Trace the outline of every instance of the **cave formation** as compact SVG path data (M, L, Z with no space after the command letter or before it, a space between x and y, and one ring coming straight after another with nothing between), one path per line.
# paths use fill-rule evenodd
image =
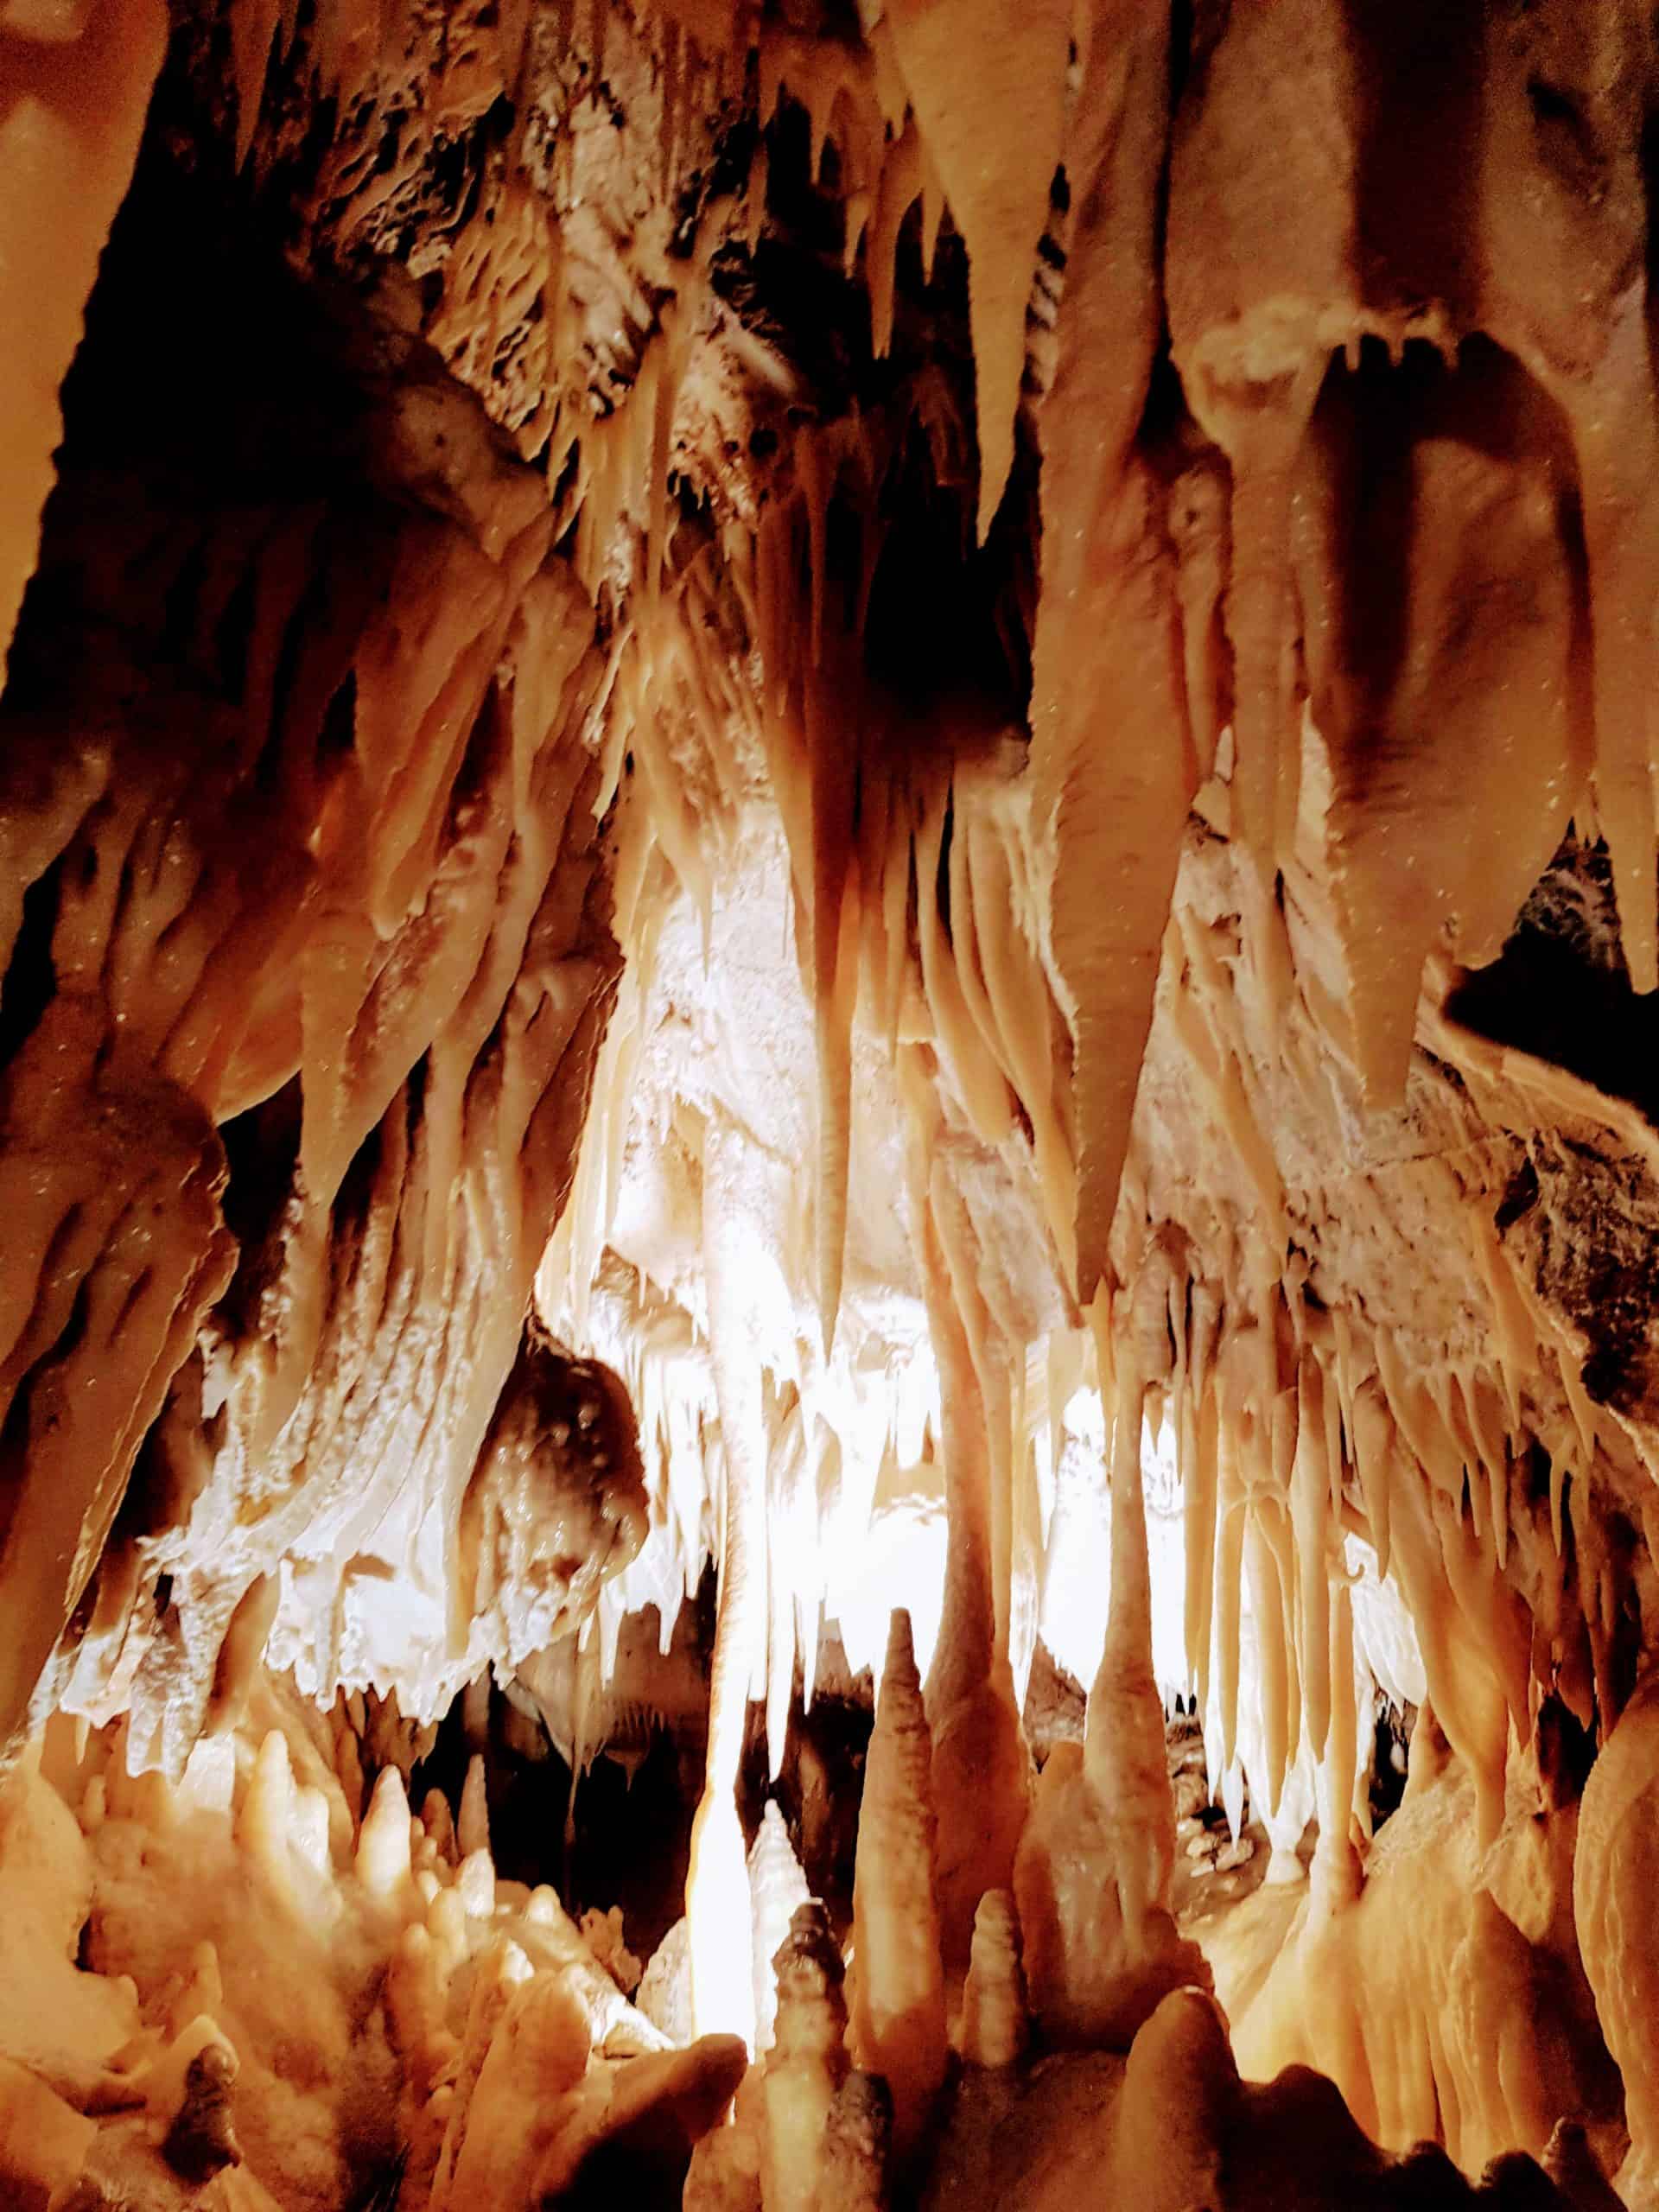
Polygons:
M29 2212L513 2212L615 2203L700 2212L1659 2206L1659 849L1652 719L1659 485L1647 190L1659 109L1659 22L1627 0L0 0L0 2204Z

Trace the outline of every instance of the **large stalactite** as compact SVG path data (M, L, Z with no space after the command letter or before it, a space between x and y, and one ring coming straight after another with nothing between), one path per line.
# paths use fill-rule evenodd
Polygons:
M1649 236L1659 34L1637 0L12 0L0 16L0 2197L33 2208L502 2208L626 2201L744 2212L973 2205L1659 2204L1655 1665L1659 1664L1659 1097L1649 1065L1659 931L1652 739L1659 496Z

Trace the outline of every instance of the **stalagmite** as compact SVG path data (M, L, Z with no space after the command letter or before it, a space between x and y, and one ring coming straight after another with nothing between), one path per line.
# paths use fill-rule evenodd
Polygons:
M573 2095L585 2074L589 2053L588 2024L575 1992L554 1976L526 1977L507 1994L498 2013L493 1998L487 2001L493 2018L467 2107L464 2133L457 2138L453 2112L432 2196L435 2206L526 2200L536 2190L561 2111L561 2100ZM463 2087L470 2070L476 2018L470 2018L460 2063ZM536 2112L540 2124L528 2132L514 2126L512 2116ZM456 2143L448 2195L443 2194L446 2162Z
M485 2067L516 1992L531 1980L531 1968L524 1953L506 1938L499 1939L480 1962L467 2014L465 2031L457 2060L454 2097L449 2108L430 2200L432 2212L446 2212L454 2201L457 2173L465 2148L473 2108Z
M912 1204L934 1357L939 1367L943 1438L950 1515L942 1630L926 1687L932 1756L930 1789L939 1826L936 1878L944 1965L953 1981L965 1974L979 1897L1008 1881L1030 1793L1031 1766L1014 1705L1006 1635L998 1633L992 1468L983 1395L960 1301L973 1296L961 1234L947 1239L938 1224L952 1217L957 1202L937 1173L929 1183L912 1168ZM896 2099L897 2141L903 2151L909 2122ZM982 1358L995 1358L995 1347L981 1327ZM950 1243L960 1255L955 1269L945 1263Z
M408 2065L411 2120L430 2096L442 2069L458 2049L443 2019L445 1996L430 1937L424 1927L415 1925L405 1930L387 1974L388 2023Z
M483 1757L476 1753L468 1762L459 1811L454 1824L455 1845L462 1859L478 1853L489 1853L490 1841L486 1770Z
M395 1765L380 1770L359 1833L356 1861L359 1878L369 1892L387 1904L396 1902L410 1878L410 1816L402 1777Z
M280 1732L272 1728L262 1740L249 1777L237 1826L238 1840L250 1859L280 1896L287 1896L292 1872L290 1853L294 1791L292 1769L287 1741ZM406 1817L402 1839L407 1845Z
M1008 1891L988 1891L981 1902L976 1919L972 1955L963 1994L960 2046L965 2063L998 2069L1015 2064L1025 2053L1029 2034L1019 1922L1014 1897Z
M776 1799L768 1797L747 1863L754 1961L755 2049L762 2054L770 2047L779 1986L772 1961L791 1931L797 1910L810 1901L810 1891Z
M458 1854L458 1845L454 1820L447 1797L440 1790L430 1790L423 1802L421 1816L422 1821L438 1854L446 1859Z
M849 2046L855 2065L887 2081L893 2099L893 2154L901 2166L911 2158L923 2137L946 2066L946 1999L936 1867L936 1821L932 1796L933 1748L912 1649L908 1616L894 1613L861 1802L855 1895L853 1990L850 2002Z
M1151 1668L1151 1601L1140 1455L1143 1395L1150 1363L1147 1331L1163 1323L1158 1307L1142 1293L1128 1321L1116 1363L1112 1458L1112 1580L1101 1665L1090 1691L1084 1758L1088 1781L1099 1797L1110 1833L1113 1869L1128 1945L1132 1957L1156 1948L1159 1929L1166 1925L1173 1853L1173 1813L1163 1738L1162 1707ZM1108 1326L1103 1301L1098 1299L1091 1314L1098 1337Z
M1659 1719L1659 1688L1650 1675L1630 1702L1592 1769L1584 1794L1573 1878L1573 1908L1580 1948L1607 2045L1622 2074L1630 2150L1615 2180L1626 2204L1640 2204L1659 2184L1659 2075L1653 2035L1655 1951L1649 1936L1655 1907L1656 1796L1653 1746Z
M828 2121L847 2071L845 2003L842 1993L842 1967L821 1906L810 1901L797 1909L787 1936L776 1955L777 1998L775 2044L766 2062L764 2088L765 2128L760 2168L763 2201L784 2212L810 2212L817 2203Z

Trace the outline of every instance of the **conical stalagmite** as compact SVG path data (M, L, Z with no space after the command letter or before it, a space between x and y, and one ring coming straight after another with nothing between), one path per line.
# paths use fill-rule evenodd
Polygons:
M920 1116L912 1129L912 1211L933 1354L938 1369L948 1523L943 1614L926 1690L932 1741L932 1799L938 1817L936 1877L945 1967L954 1984L966 1972L977 1902L987 1889L1007 1885L1030 1798L1032 1767L1014 1696L1005 1607L997 1605L996 1501L986 1398L976 1366L1001 1358L1003 1350L974 1281L973 1236L957 1194L940 1173L926 1173ZM895 2097L896 2139L902 2145L906 2132L902 2098Z
M908 1614L895 1611L865 1770L855 1878L854 1975L849 2042L855 2065L887 2081L892 2097L893 2156L900 2166L916 2151L944 2076L947 2052L944 1983L935 1878L935 1821L931 1799L932 1745L912 1651Z
M410 1815L402 1776L394 1765L381 1769L359 1832L356 1855L356 1871L366 1891L388 1904L398 1899L410 1876Z
M1012 2067L1025 2055L1030 2033L1019 1919L1011 1891L987 1891L976 1914L969 1970L964 1988L959 2045L965 2063L989 2069Z
M1163 1332L1156 1267L1149 1268L1124 1329L1116 1364L1110 1482L1112 1506L1111 1587L1103 1655L1090 1698L1084 1761L1109 1827L1126 1941L1132 1954L1157 1948L1166 1929L1174 1845L1174 1817L1164 1735L1163 1707L1153 1671L1151 1597L1141 1458L1143 1395L1150 1363L1146 1344L1148 1331ZM1097 1301L1093 1314L1097 1336L1108 1328L1103 1301Z
M468 1762L454 1833L457 1847L463 1859L479 1852L489 1853L490 1835L486 1765L482 1753L474 1753Z
M810 1900L810 1891L776 1799L768 1797L747 1861L753 1945L756 1957L755 2006L757 2056L765 2052L771 2044L778 1990L774 1958L790 1931L797 1909Z
M815 2212L830 2113L848 2071L843 1969L822 1904L810 1901L797 1908L787 1936L773 1960L777 1985L775 2038L765 2064L763 2145L760 2167L763 2200L769 2212Z
M260 1869L279 1895L290 1895L293 1868L291 1859L295 1795L292 1767L287 1741L279 1731L272 1729L261 1740L237 1820L237 1837L251 1862ZM404 1841L407 1850L406 1808Z

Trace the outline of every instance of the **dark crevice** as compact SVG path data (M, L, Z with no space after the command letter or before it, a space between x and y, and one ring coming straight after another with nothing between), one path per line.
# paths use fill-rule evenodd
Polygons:
M1528 1158L1522 1160L1510 1178L1494 1215L1494 1225L1501 1234L1527 1215L1537 1203L1540 1187L1536 1171Z
M240 706L245 699L249 655L257 607L257 563L251 560L243 566L215 626L213 644L219 683L227 701ZM208 543L205 536L194 549L181 574L199 573L207 556Z
M1373 1833L1383 1824L1402 1801L1407 1778L1408 1747L1416 1717L1415 1708L1410 1706L1398 1707L1379 1692L1376 1703L1369 1799Z
M1624 1099L1659 1126L1659 1000L1633 992L1620 945L1610 863L1605 842L1586 843L1570 834L1523 906L1516 928L1496 963L1463 976L1446 1003L1449 1016L1472 1032L1570 1072L1610 1096Z
M266 1101L221 1125L220 1135L230 1170L222 1204L226 1224L238 1242L237 1268L220 1309L232 1334L245 1334L257 1315L262 1294L280 1271L279 1229L293 1193L298 1158L302 1105L301 1081L297 1075Z
M62 864L60 861L29 886L23 893L22 918L10 964L0 980L0 1071L9 1065L33 1033L55 995L57 982L52 947L59 912L59 880Z
M317 748L320 764L326 765L352 752L355 741L357 690L355 670L349 671L330 696L320 727Z

